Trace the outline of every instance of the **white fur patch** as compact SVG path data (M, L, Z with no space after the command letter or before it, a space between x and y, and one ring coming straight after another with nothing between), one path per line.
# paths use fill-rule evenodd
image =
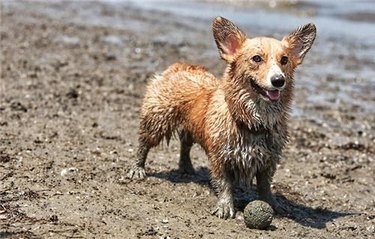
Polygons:
M281 76L285 77L285 75L277 64L273 61L269 70L266 77L267 81L267 88L273 88L273 86L271 82L271 80L274 76L283 75Z

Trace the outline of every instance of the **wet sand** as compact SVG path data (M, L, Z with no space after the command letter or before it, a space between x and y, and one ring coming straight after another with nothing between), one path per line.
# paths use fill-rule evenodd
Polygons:
M178 140L152 150L146 168L149 176L146 181L136 182L124 178L134 159L137 143L138 113L147 80L155 73L178 61L204 65L218 77L222 74L224 64L219 58L212 37L210 20L191 16L177 17L173 12L141 8L133 4L77 3L2 3L1 20L0 140L0 237L9 238L275 238L371 238L375 231L375 164L375 93L373 61L370 54L373 46L351 38L341 40L333 35L318 36L316 44L296 73L295 101L290 125L291 138L275 177L273 188L278 200L289 208L291 215L274 219L269 229L264 231L247 229L244 224L241 211L248 202L257 197L254 189L236 189L236 206L239 211L236 219L222 220L210 215L209 210L217 200L210 186L207 158L198 146L193 148L192 157L197 176L180 175L176 170L179 151ZM238 25L255 35L268 31L249 24ZM278 38L287 33L282 29L267 33Z

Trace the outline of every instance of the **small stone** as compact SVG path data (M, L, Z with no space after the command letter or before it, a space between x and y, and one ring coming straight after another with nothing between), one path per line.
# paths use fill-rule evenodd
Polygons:
M273 210L271 206L267 203L263 201L257 200L251 202L245 207L243 217L244 215L244 221L247 227L248 227L252 229L266 229L271 223L273 219Z
M78 169L73 167L69 167L71 168L65 168L61 171L60 175L65 178L70 179L74 178L78 172Z

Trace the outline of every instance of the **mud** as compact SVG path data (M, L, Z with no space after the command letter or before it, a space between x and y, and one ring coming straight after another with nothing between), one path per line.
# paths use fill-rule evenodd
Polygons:
M0 238L277 238L371 238L375 233L375 151L374 62L369 53L375 48L357 41L341 41L333 36L321 36L296 74L297 83L291 123L291 138L275 177L273 189L278 201L289 208L290 214L284 217L277 216L267 230L246 229L241 212L248 202L257 198L254 189L236 188L236 206L239 211L235 219L223 220L210 215L209 211L217 199L211 189L206 157L199 147L194 147L192 160L198 174L192 176L178 174L177 167L179 144L177 140L153 150L150 154L146 167L149 178L142 182L130 181L124 177L135 157L139 109L147 80L155 73L177 61L204 65L219 77L224 67L214 46L209 20L195 17L179 17L170 12L140 8L131 4L72 2L59 3L35 2L1 2L0 159ZM245 30L257 34L265 32L250 25L244 25ZM287 32L279 31L268 34L279 37Z

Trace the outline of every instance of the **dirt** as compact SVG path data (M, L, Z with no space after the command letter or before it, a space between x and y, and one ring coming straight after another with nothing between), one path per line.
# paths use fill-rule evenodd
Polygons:
M197 171L197 175L182 175L176 172L179 148L177 139L150 152L146 168L149 177L144 181L130 181L124 176L135 158L137 142L138 115L147 80L156 72L161 71L174 62L181 61L203 65L219 77L225 65L219 58L212 39L210 22L194 18L180 17L158 11L137 9L131 5L116 5L87 2L72 2L59 3L1 2L0 162L0 238L288 238L372 238L375 233L375 115L373 111L375 84L359 77L364 69L372 68L374 62L355 56L357 50L367 50L362 45L347 43L346 48L351 50L336 57L335 52L328 54L320 50L336 41L318 40L295 77L301 79L296 88L294 112L290 120L291 138L274 179L273 190L279 202L287 206L290 212L288 216L276 216L268 230L246 229L241 212L247 203L256 198L255 189L236 188L236 206L239 211L235 219L221 220L209 214L217 199L210 186L207 158L199 147L193 147L193 163ZM359 73L356 77L351 76L343 77L337 72L316 71L336 64ZM121 23L122 27L105 23L113 19ZM312 96L321 98L315 101L305 100Z

